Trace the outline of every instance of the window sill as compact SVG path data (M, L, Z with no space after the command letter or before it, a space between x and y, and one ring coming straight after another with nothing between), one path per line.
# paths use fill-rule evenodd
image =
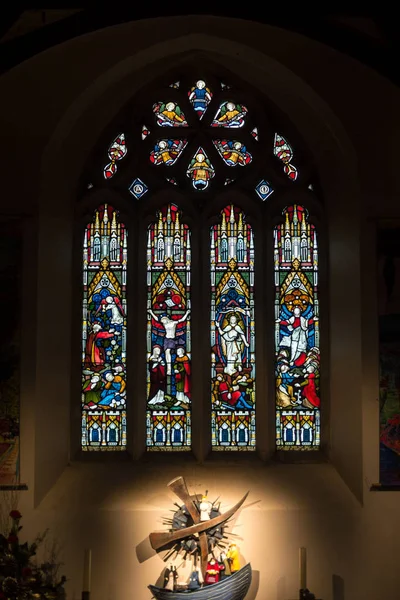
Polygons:
M398 485L387 485L376 483L378 484L372 484L369 491L374 492L400 492L400 484Z

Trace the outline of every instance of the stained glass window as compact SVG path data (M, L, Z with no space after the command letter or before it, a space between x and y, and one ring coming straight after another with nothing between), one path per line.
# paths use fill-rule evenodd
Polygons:
M86 226L83 245L83 318L82 341L82 449L87 450L123 450L126 445L126 313L127 231L124 224L119 221L118 214L111 206L102 205L95 212L93 220Z
M150 130L144 125L142 125L142 132L141 134L142 140L146 139L146 137L150 134Z
M125 139L125 135L121 132L115 139L110 146L108 150L108 156L111 162L106 165L103 170L104 178L106 179L110 179L114 176L117 171L117 163L125 157L127 153L127 148Z
M276 388L276 443L279 450L304 450L317 449L320 444L320 348L318 282L318 249L316 228L309 221L306 209L298 205L286 207L283 212L284 222L276 226L274 230L275 311Z
M223 160L228 166L233 167L238 166L236 165L244 166L248 165L252 160L252 156L247 150L246 146L241 142L236 140L214 140L213 143Z
M273 192L274 191L270 184L265 180L261 180L257 185L255 189L257 194L261 199L261 200L265 201Z
M191 443L191 308L190 288L191 254L189 227L182 222L180 212L176 205L171 204L158 212L156 221L149 226L147 244L147 308L148 312L147 337L147 448L151 450L190 449Z
M159 126L180 127L187 127L187 123L186 118L183 112L180 108L176 103L172 101L165 102L158 102L153 105L153 111L157 118L157 123Z
M193 189L200 190L205 190L208 186L209 180L215 176L215 170L203 148L199 147L192 159L187 170L187 175L192 181Z
M239 128L243 126L245 122L245 120L248 110L243 104L236 103L231 101L225 101L219 107L212 123L212 126L217 127L235 128Z
M246 223L245 216L239 208L229 205L222 211L219 223L211 227L210 256L211 290L211 390L212 414L211 420L212 446L214 450L255 450L255 327L254 304L254 244L252 228Z
M193 314L201 329L199 348L211 338L211 376L206 385L211 387L211 437L213 450L254 450L256 445L255 422L255 382L254 247L253 230L244 211L233 204L236 191L258 205L259 214L269 223L276 205L298 187L310 195L309 179L299 176L297 155L286 137L270 128L271 117L263 118L249 98L231 82L221 83L212 73L175 77L143 96L152 98L132 122L132 132L119 124L101 152L106 159L97 166L97 176L87 178L94 190L86 193L90 196L112 188L126 196L126 210L135 226L146 221L150 205L162 206L145 232L147 243L147 349L141 346L139 333L133 332L138 353L146 367L146 450L191 450L191 418L192 319L191 310L191 233L196 241L196 265L193 272L195 284L211 297L210 312ZM276 381L276 448L285 450L316 449L320 446L318 282L318 253L316 232L305 208L289 201L281 224L274 228L275 250L275 359L268 368ZM105 204L99 208L85 232L82 376L82 446L86 449L123 449L126 443L126 299L127 231L117 211ZM205 284L204 257L207 263L210 251L211 289ZM208 230L206 217L227 204ZM133 261L141 253L137 236L131 249ZM257 241L259 256L266 254L262 231ZM258 334L263 340L269 324L257 323ZM273 276L265 267L259 274L266 284ZM183 214L174 203L182 197ZM126 152L134 138L136 147ZM201 229L206 226L206 242ZM192 220L189 229L185 215Z
M129 187L129 190L132 195L137 199L139 199L147 193L148 189L148 188L144 182L140 179L139 178L135 178Z
M294 153L292 148L284 137L276 133L274 139L274 155L282 161L284 165L284 171L291 181L295 181L298 176L298 172L296 167L292 163Z
M190 89L189 94L189 100L191 103L200 120L203 117L212 98L212 93L210 89L204 80L198 80L194 86Z
M157 141L154 148L150 154L150 160L153 164L158 165L172 166L177 160L188 142L184 139L178 140L166 139L162 139Z

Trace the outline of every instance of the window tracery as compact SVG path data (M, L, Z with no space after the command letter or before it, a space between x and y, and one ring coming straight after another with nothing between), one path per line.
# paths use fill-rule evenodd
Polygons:
M156 90L130 125L110 139L102 178L93 176L90 192L100 188L116 190L133 201L132 210L136 219L146 212L146 201L162 190L166 198L170 189L180 195L159 205L147 230L147 351L146 426L146 445L148 450L190 450L193 431L193 400L196 391L192 389L192 343L192 319L198 319L205 327L206 317L191 312L191 287L193 277L206 281L206 274L194 267L191 252L191 234L206 226L203 214L224 191L238 189L249 197L249 207L260 201L266 213L276 197L275 207L282 191L311 188L298 165L293 148L283 133L269 130L257 118L258 114L241 89L202 75L196 79L183 77ZM285 223L274 228L274 276L259 268L256 282L255 266L268 245L264 234L257 239L242 207L230 202L221 210L216 210L207 248L202 241L198 249L200 256L209 255L208 295L211 299L209 318L211 349L211 376L209 386L211 445L213 450L254 450L256 446L256 338L268 337L271 327L265 322L255 325L255 289L269 285L268 276L275 278L275 332L268 343L275 344L276 449L316 449L320 443L319 371L318 262L316 231L304 207L294 202L283 210ZM98 434L90 433L88 404L82 396L82 447L90 445L88 440L98 439L97 448L111 448L110 439L126 446L127 402L118 406L121 421L116 434L105 434L103 425L114 407L108 406L99 416ZM118 238L112 237L106 251L102 240L95 234L90 243L91 261L84 262L84 276L88 280L89 264L106 260L115 265L119 255ZM89 289L84 287L84 346L89 338L98 309L93 314L86 308L92 300ZM198 221L190 228L185 221L186 208L191 201ZM105 351L100 377L115 368ZM126 350L122 346L118 360L126 380ZM124 325L126 342L128 296L124 287ZM139 256L138 241L133 239L130 256ZM296 307L300 289L308 306ZM97 374L93 371L85 375L84 384ZM127 253L121 271L126 279ZM101 401L95 400L97 412Z

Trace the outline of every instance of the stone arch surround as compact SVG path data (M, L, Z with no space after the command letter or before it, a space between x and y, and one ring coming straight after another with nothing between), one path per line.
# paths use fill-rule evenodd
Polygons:
M61 211L60 218L64 215L63 228L72 227L73 206L76 200L77 180L96 140L104 125L111 121L128 99L138 93L143 85L160 76L165 70L165 61L171 67L188 69L191 63L200 59L238 75L276 104L296 128L313 156L324 197L325 209L330 223L329 232L330 243L335 244L335 227L341 228L338 236L343 244L343 224L336 220L340 206L353 206L356 211L357 183L354 177L355 152L343 126L327 104L299 77L273 58L241 43L205 34L193 33L152 45L122 60L104 72L85 89L68 108L58 123L44 150L41 171L42 191L40 195L41 221L49 211L53 220L59 207ZM344 476L349 465L342 448L342 441L335 445L335 412L339 423L342 409L341 402L345 402L342 392L331 405L331 441L330 455ZM338 349L335 356L335 332L331 332L332 338L331 353L336 357L332 368L340 370L339 362L345 361L340 340L336 341ZM70 288L69 274L58 283L68 289L59 296L66 297ZM335 276L336 253L330 253L330 272ZM331 319L344 308L334 302L331 308ZM64 184L57 194L59 200L54 205L54 190L61 179ZM356 386L352 394L359 396L359 383L353 377L348 386ZM336 271L339 278L343 280L343 261L339 260ZM335 378L331 377L330 395L335 398ZM354 222L348 244L356 243ZM71 222L67 225L65 214L68 205ZM358 285L349 272L349 280L354 287ZM227 61L233 55L236 61L227 67ZM350 253L357 261L357 252L355 247ZM137 456L141 453L139 444L133 453ZM44 328L39 334L38 344L45 333ZM354 491L354 477L348 477ZM359 356L359 351L357 356L352 355L353 365ZM353 323L356 328L359 320L355 316ZM338 183L347 181L346 189ZM46 238L40 242L45 244L51 241ZM70 348L70 339L64 349ZM79 139L79 152L75 151ZM354 411L361 409L353 404ZM70 386L66 382L65 391Z
M164 484L181 470L197 490L210 483L210 489L222 494L228 505L235 498L236 488L251 487L253 498L262 500L242 515L244 531L263 531L261 543L246 534L242 552L261 573L258 597L291 597L297 587L297 546L304 544L310 548L310 586L320 597L330 597L332 573L344 577L346 592L355 598L378 598L380 586L359 582L366 563L379 578L386 577L386 591L395 590L395 579L388 566L369 553L370 543L379 547L392 531L386 520L370 525L376 511L392 507L387 496L378 504L377 496L369 500L365 485L362 460L360 269L357 158L351 138L327 101L272 53L270 44L265 52L223 36L188 33L135 51L134 37L140 25L133 23L99 32L64 45L66 54L75 45L116 41L123 31L131 36L130 58L115 54L115 66L110 65L88 85L90 74L88 69L86 89L80 91L61 109L49 128L44 152L41 146L39 240L38 260L36 364L33 390L28 392L35 402L36 439L24 451L23 466L39 510L32 514L39 520L28 527L35 533L39 522L55 528L67 541L66 563L72 572L71 592L79 593L81 566L75 537L82 525L81 545L86 544L99 526L105 535L95 560L104 573L93 592L106 598L112 584L121 596L131 592L133 584L141 586L138 598L148 598L147 583L154 580L154 569L161 568L157 556L146 564L137 565L132 549L170 507L171 501ZM336 470L327 465L276 465L250 469L247 476L238 465L229 464L218 468L207 465L186 466L177 464L167 468L120 465L111 479L112 491L100 484L108 465L72 464L65 470L69 455L71 312L68 307L71 287L76 278L71 274L71 236L77 179L102 124L110 121L126 99L135 93L139 74L149 81L163 71L159 58L169 56L174 66L199 53L215 64L222 64L237 51L238 74L281 107L314 154L328 216L330 284L329 297L329 324L331 343L329 360L331 421L330 458ZM54 325L59 313L45 301L55 290L62 299L64 334L59 355L53 358ZM353 306L343 307L340 290L346 286L353 299ZM73 522L69 533L56 512L65 510ZM355 506L346 486L360 499L370 503L362 509ZM108 558L109 546L121 544L115 559ZM389 537L389 550L398 552L398 543ZM122 584L122 566L133 574ZM377 479L377 461L368 471ZM61 425L56 432L51 425L55 417ZM59 280L48 280L56 268ZM355 562L365 564L359 573ZM116 86L125 96L115 96ZM83 51L81 70L86 69ZM84 518L91 517L91 524L85 525ZM271 28L262 26L266 37ZM316 54L323 46L314 44ZM45 61L46 55L32 60ZM76 140L81 150L76 154ZM57 403L52 395L57 389ZM131 536L126 544L126 530ZM40 418L47 412L49 420ZM110 568L117 570L109 577Z

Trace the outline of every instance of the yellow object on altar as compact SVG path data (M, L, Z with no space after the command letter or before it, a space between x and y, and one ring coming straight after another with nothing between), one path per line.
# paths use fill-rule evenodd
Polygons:
M237 547L236 544L230 544L229 549L227 553L227 557L230 562L230 569L232 573L241 569L240 568L239 552Z

